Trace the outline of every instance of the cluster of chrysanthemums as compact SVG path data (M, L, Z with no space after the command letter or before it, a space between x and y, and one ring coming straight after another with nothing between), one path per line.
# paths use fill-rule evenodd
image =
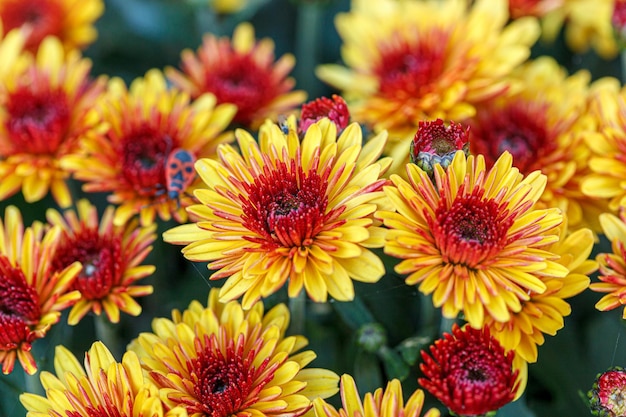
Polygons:
M187 260L207 262L211 280L224 280L221 288L210 291L207 307L196 301L185 310L153 321L153 331L136 337L119 363L104 344L96 342L85 356L84 369L72 353L61 345L56 349L55 374L41 372L45 394L23 393L20 400L31 416L117 415L122 416L298 417L310 411L319 416L420 417L426 393L417 389L405 403L399 379L361 399L352 376L307 367L315 357L303 335L285 335L291 314L283 303L265 312L263 300L284 287L292 299L304 293L314 302L349 301L356 297L353 281L376 283L386 274L380 251L398 260L393 269L428 297L445 318L459 322L421 354L419 384L458 416L473 416L491 413L522 395L527 381L527 364L538 361L538 346L563 327L571 308L565 300L589 289L605 294L595 307L606 311L626 305L626 91L618 80L606 78L591 83L587 70L568 75L550 56L529 60L530 48L540 37L553 38L566 21L565 38L576 51L592 46L605 58L617 54L623 2L597 1L413 0L353 0L350 11L336 16L345 65L321 65L315 73L342 94L306 102L306 92L294 90L292 54L275 59L273 41L256 39L252 25L242 22L229 39L207 34L197 51L183 51L179 68L154 69L130 83L91 73L91 63L80 51L96 38L93 22L104 12L102 0L0 0L0 20L4 28L0 43L0 199L21 193L28 204L51 194L60 209L49 208L44 220L25 226L19 209L10 205L0 220L0 361L4 374L12 373L17 361L29 375L38 370L30 349L68 309L71 326L91 312L118 323L121 313L140 315L142 306L134 299L153 293L152 285L136 285L156 269L143 263L155 240L158 221L173 219L182 224L163 233L164 241L181 246ZM600 377L592 393L593 412L619 416L626 378L618 368ZM70 190L77 183L83 194L106 193L110 205L102 211ZM611 242L613 251L590 259L595 237L603 233ZM245 8L245 1L220 1L221 12ZM340 390L341 411L324 401ZM599 270L599 281L591 284L589 275ZM439 410L429 409L423 416L439 417Z

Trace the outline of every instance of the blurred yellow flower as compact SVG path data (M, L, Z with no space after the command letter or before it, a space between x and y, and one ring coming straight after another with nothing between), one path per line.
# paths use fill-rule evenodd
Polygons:
M240 11L245 8L248 3L248 0L209 0L210 5L215 12L219 14L231 14L236 13Z
M385 253L402 260L394 267L397 273L408 274L405 281L410 285L418 284L421 293L433 295L433 305L442 308L442 316L453 319L462 311L465 318L474 328L482 328L487 315L499 322L509 322L512 314L520 311L524 301L529 301L529 292L544 293L547 288L543 277L564 277L569 270L558 262L558 255L549 250L549 245L559 240L558 228L564 217L558 209L534 209L535 204L545 187L547 177L536 171L524 177L512 165L512 156L506 151L489 170L482 155L465 157L463 151L458 151L447 171L435 164L434 181L415 164L407 164L408 182L397 175L390 176L394 185L383 188L397 211L379 211L375 214L390 229L386 235Z
M61 160L76 149L80 140L86 136L95 134L100 128L98 121L93 117L92 108L104 89L105 78L90 79L91 61L82 57L76 49L66 53L57 38L48 37L42 43L36 56L25 55L0 82L2 86L0 100L3 104L0 114L0 199L6 199L21 189L25 200L30 203L40 200L50 192L59 206L68 207L72 202L67 182L71 174L61 166Z
M66 51L77 48L81 49L86 47L97 39L97 31L93 24L104 13L104 2L99 0L0 0L0 19L7 30L22 27L29 31L26 48L35 52L44 39L48 36L53 36L58 38Z
M232 121L248 128L255 130L268 118L276 120L278 116L291 112L306 99L306 93L301 90L294 91L295 80L287 76L296 63L292 54L285 54L276 61L274 55L274 42L269 37L256 41L253 25L246 23L241 23L236 27L231 39L227 37L218 38L211 34L205 35L203 43L195 54L190 50L184 50L181 55L181 70L166 68L166 74L173 84L190 94L194 99L204 93L211 93L215 95L218 103L230 103L237 106L237 113Z
M208 306L204 307L197 301L193 301L185 312L173 311L172 319L158 318L152 321L153 333L143 333L129 345L129 349L137 353L146 371L157 386L167 407L183 406L190 416L233 417L299 417L312 408L312 400L318 397L327 398L336 393L339 378L333 371L306 367L317 356L311 351L297 352L308 344L303 336L284 336L290 320L289 309L282 303L265 312L262 302L255 303L248 311L244 311L238 302L219 303L217 289L211 289Z
M187 417L185 410L180 407L166 411L160 398L157 388L145 378L139 361L135 352L126 352L123 357L121 363L117 362L106 346L102 342L96 341L85 355L84 368L73 354L63 346L57 346L55 350L54 366L56 375L46 371L42 372L40 377L46 396L29 393L20 394L20 401L27 411L27 417L39 417L48 416L52 417L85 415L96 416L109 416L176 417Z
M464 0L425 1L367 0L353 0L350 12L338 14L334 22L343 41L342 54L345 65L329 64L318 67L316 73L320 79L341 90L343 96L349 103L353 120L366 125L375 131L388 130L390 139L387 150L394 160L394 170L408 160L407 149L420 121L437 119L461 121L474 115L476 104L504 93L511 85L503 78L514 68L528 58L531 46L539 37L539 24L535 18L525 17L508 24L507 0L479 0L472 3Z
M489 168L505 150L513 154L513 164L524 176L539 169L547 178L546 188L538 203L543 206L560 208L567 216L569 227L573 230L582 227L590 227L596 232L601 231L597 216L608 209L604 199L590 197L581 193L580 184L584 177L592 172L589 167L591 153L585 141L585 136L594 130L594 120L587 113L587 105L590 75L588 71L582 70L570 76L552 57L542 57L518 67L510 77L517 81L520 88L477 107L477 115L470 120L470 148L472 153L483 155Z
M157 70L150 70L144 77L135 79L128 89L121 79L115 78L110 81L108 91L97 107L98 119L109 127L102 135L94 135L84 139L79 150L64 159L63 166L74 174L77 179L84 181L83 192L108 192L108 202L119 205L114 220L115 225L123 225L135 214L140 214L140 223L145 226L154 222L156 215L167 221L173 217L180 223L188 219L184 208L192 199L184 192L171 194L167 188L168 174L166 163L172 151L183 148L197 158L214 157L218 144L233 140L232 132L225 132L235 112L235 107L229 104L217 105L214 95L204 95L192 102L187 94L176 89L168 89L164 76Z
M592 153L589 163L591 172L581 181L581 189L584 194L590 197L606 199L610 210L616 212L626 206L626 161L623 156L626 149L626 89L622 88L620 80L607 77L594 82L591 88L588 113L592 116L596 125L594 129L585 135L585 141Z
M208 188L197 190L195 194L202 204L189 207L189 211L199 218L197 223L180 226L163 233L166 242L188 245L182 250L186 258L195 261L209 261L208 268L217 270L210 279L228 278L220 293L221 299L225 301L243 296L243 308L248 308L259 299L273 294L288 281L288 295L295 298L304 288L311 300L325 302L328 295L342 301L354 299L353 280L372 283L378 281L384 273L383 262L368 247L382 247L384 230L371 217L384 197L382 186L386 181L380 177L388 165L388 160L378 161L386 140L386 134L380 134L363 146L361 128L356 124L349 125L337 138L337 126L327 118L309 126L301 142L294 127L286 135L278 125L268 122L260 128L259 144L247 131L238 130L236 134L241 152L230 146L220 147L218 161L206 159L198 161L196 169Z
M619 51L614 31L612 20L614 4L614 0L563 0L561 6L546 14L542 19L543 38L548 41L554 41L563 28L566 43L575 53L585 53L590 47L599 55L605 59L613 59Z

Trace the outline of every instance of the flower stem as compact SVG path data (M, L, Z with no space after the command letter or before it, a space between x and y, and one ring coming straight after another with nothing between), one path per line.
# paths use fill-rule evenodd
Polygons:
M33 375L29 375L24 372L24 387L26 392L38 395L44 395L44 391L43 387L40 382L39 373Z
M301 2L298 7L297 13L295 49L296 59L296 67L294 71L295 79L298 80L299 87L309 92L313 96L317 96L315 85L317 81L313 70L317 63L317 47L319 35L319 29L324 26L320 24L322 15L322 10L317 2Z
M291 320L289 328L289 333L293 335L304 335L306 316L306 298L305 291L301 291L296 297L289 298L289 308L291 316Z

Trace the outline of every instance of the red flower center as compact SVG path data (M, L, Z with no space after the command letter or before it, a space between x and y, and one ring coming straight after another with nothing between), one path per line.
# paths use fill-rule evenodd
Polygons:
M472 126L470 143L473 154L484 154L487 166L492 166L504 151L512 153L514 164L522 173L529 173L542 167L542 158L554 152L558 145L547 130L546 109L542 107L533 109L526 106L512 104L500 109L493 109L477 115L477 123Z
M83 298L90 300L99 300L107 297L111 292L114 286L119 285L124 270L122 244L120 236L100 235L97 230L84 227L72 235L64 233L51 266L57 270L61 270L78 260L83 266L81 273L77 276L72 286L72 290L79 290Z
M233 121L247 126L254 118L256 111L272 101L276 96L282 92L277 81L271 74L271 68L260 67L254 60L251 54L241 55L231 52L219 65L205 72L205 91L211 92L216 96L218 103L234 103L238 109Z
M324 214L328 203L325 193L328 186L327 178L329 171L325 171L324 178L313 170L305 174L300 166L296 167L296 163L292 160L289 167L283 162L279 162L274 170L266 165L262 174L253 183L244 185L248 195L248 200L244 202L242 219L245 226L249 229L259 234L262 238L247 238L261 244L265 250L280 247L299 247L311 245L315 236L319 233L332 216L336 215L337 210Z
M458 196L448 209L446 199L441 199L439 206L435 212L435 219L429 221L436 244L440 250L444 262L463 265L473 268L497 254L507 243L508 231L513 223L513 218L507 215L510 213L494 200L482 200L484 190L479 189L467 196Z
M9 259L0 254L0 350L11 350L17 348L21 343L29 341L34 337L29 327L38 324L41 314L38 292L28 284L22 270L12 266Z
M5 122L5 126L10 139L12 149L9 154L20 153L26 153L42 155L55 155L61 145L66 138L70 123L70 109L66 94L61 90L33 91L27 87L21 87L9 95L6 107L8 116Z
M258 350L253 348L246 354L244 350L244 342L242 336L236 345L231 339L224 354L219 348L216 335L205 336L205 346L201 348L197 358L190 365L192 374L195 378L194 391L198 402L189 405L188 411L190 415L198 412L210 417L224 417L233 415L258 401L258 395L265 385L273 379L276 366L268 367L270 358L266 358L257 369L252 365Z
M121 147L122 161L122 173L127 182L138 194L146 196L165 195L165 167L168 154L175 146L171 137L144 123L124 136Z
M5 32L23 25L27 24L31 27L31 32L26 44L27 49L34 50L46 36L50 35L62 37L63 23L66 13L61 6L62 2L55 0L40 0L34 1L12 0L7 0L2 2L0 9L0 19L3 24Z
M399 34L392 38L391 43L380 46L381 54L380 62L374 70L379 79L379 89L382 95L402 99L421 98L442 75L445 69L445 54L448 41L448 33L441 30L434 30L429 33L420 34L420 39L412 45L405 42L398 44Z

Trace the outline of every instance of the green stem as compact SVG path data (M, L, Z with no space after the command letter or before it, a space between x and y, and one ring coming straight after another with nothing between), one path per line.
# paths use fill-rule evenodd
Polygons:
M43 396L45 393L40 381L39 376L39 372L33 375L29 375L24 372L24 384L25 392Z
M626 49L623 49L620 53L621 73L621 79L622 83L626 83Z
M456 319L452 319L446 318L442 316L441 318L440 325L440 334L441 336L444 332L447 333L451 333L452 326L456 321Z
M314 73L314 69L317 63L319 30L323 25L321 24L322 10L317 2L303 2L299 4L297 12L295 49L296 59L296 67L294 71L294 77L298 82L298 87L308 92L314 96L317 96L315 86L318 82Z
M303 335L305 330L306 312L306 296L305 291L301 291L296 297L290 298L288 304L290 312L291 318L289 329L289 334L294 335Z

